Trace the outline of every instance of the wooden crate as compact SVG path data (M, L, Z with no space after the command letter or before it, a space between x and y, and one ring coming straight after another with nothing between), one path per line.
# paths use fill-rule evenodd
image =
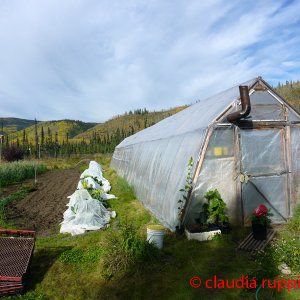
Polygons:
M255 240L252 232L242 241L238 247L239 250L252 251L254 251L263 250L274 237L275 235L275 230L271 229L268 229L267 233L267 237L266 240Z

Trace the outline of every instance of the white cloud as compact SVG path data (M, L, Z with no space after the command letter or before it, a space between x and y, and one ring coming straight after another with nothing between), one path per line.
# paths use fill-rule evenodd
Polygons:
M104 121L112 116L135 108L162 109L190 102L207 96L258 75L273 83L300 78L298 51L300 45L299 18L300 0L287 5L284 1L261 1L252 6L237 0L233 1L218 0L210 1L130 1L62 0L29 0L25 2L9 0L0 2L0 91L1 115L29 118L46 119L74 118L89 121Z

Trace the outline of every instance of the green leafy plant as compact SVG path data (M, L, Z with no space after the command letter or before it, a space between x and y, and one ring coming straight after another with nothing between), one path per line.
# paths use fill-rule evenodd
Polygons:
M217 189L207 191L204 197L207 201L208 202L203 204L203 210L207 220L208 225L209 224L213 224L221 222L228 222L229 219L227 213L227 209L226 204L221 197L221 196Z
M98 200L101 201L103 200L102 195L104 194L104 190L102 189L93 189L90 193L90 194L92 197L93 198Z
M90 185L87 181L83 180L82 181L82 187L87 190L90 191L88 190L93 190L93 187L91 183Z
M181 197L178 201L178 214L181 215L183 209L187 200L188 200L188 196L192 187L192 179L193 181L192 174L193 162L193 158L191 157L188 162L188 169L184 187L179 190L181 193L182 191L182 199Z
M100 201L106 206L107 206L106 202L103 202L104 199L103 199L102 195L105 193L103 189L96 189L90 184L89 186L88 182L83 179L82 182L82 187L88 191L92 198ZM102 182L101 183L102 185Z

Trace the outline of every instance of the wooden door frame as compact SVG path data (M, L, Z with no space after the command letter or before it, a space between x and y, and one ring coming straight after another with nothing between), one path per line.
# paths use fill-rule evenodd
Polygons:
M287 217L291 217L291 194L292 190L291 165L291 139L290 130L291 126L287 124L280 124L282 123L274 124L275 123L270 124L262 123L263 124L256 123L254 128L240 127L236 126L235 131L235 160L236 164L235 165L237 182L236 186L237 190L237 203L240 203L241 209L241 224L245 226L245 215L246 213L244 209L244 202L242 194L242 182L238 179L242 173L242 159L241 154L242 156L241 145L241 130L261 130L276 129L283 130L284 136L284 146L285 152L284 163L287 176L287 190L286 209Z

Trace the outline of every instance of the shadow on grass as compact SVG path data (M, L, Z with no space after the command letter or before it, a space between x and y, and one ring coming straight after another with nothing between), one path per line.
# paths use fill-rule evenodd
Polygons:
M64 252L73 248L74 247L46 247L48 248L44 248L36 250L33 255L29 270L27 282L27 289L25 289L29 291L35 289L36 285L40 283L44 278L45 274L47 273L49 269L61 255Z
M220 239L207 242L188 241L183 237L177 238L172 234L166 236L165 245L161 257L158 261L151 263L143 263L134 265L127 273L120 276L116 275L104 284L98 289L97 296L100 299L217 299L255 299L255 294L260 285L260 280L255 280L256 288L247 288L251 282L251 274L262 272L261 265L254 260L254 256L250 253L242 251L236 249L238 245L246 235L245 229L238 229L244 233L236 231L228 235L224 235ZM222 288L222 284L218 285L221 281L226 283L227 279L230 286L233 280L241 279L244 278L244 282L243 287ZM260 299L282 299L280 294L276 291L264 291L264 297ZM190 283L191 278L195 276L199 277L202 282L201 286L193 288ZM214 286L214 278L218 280ZM196 285L200 282L196 279Z

